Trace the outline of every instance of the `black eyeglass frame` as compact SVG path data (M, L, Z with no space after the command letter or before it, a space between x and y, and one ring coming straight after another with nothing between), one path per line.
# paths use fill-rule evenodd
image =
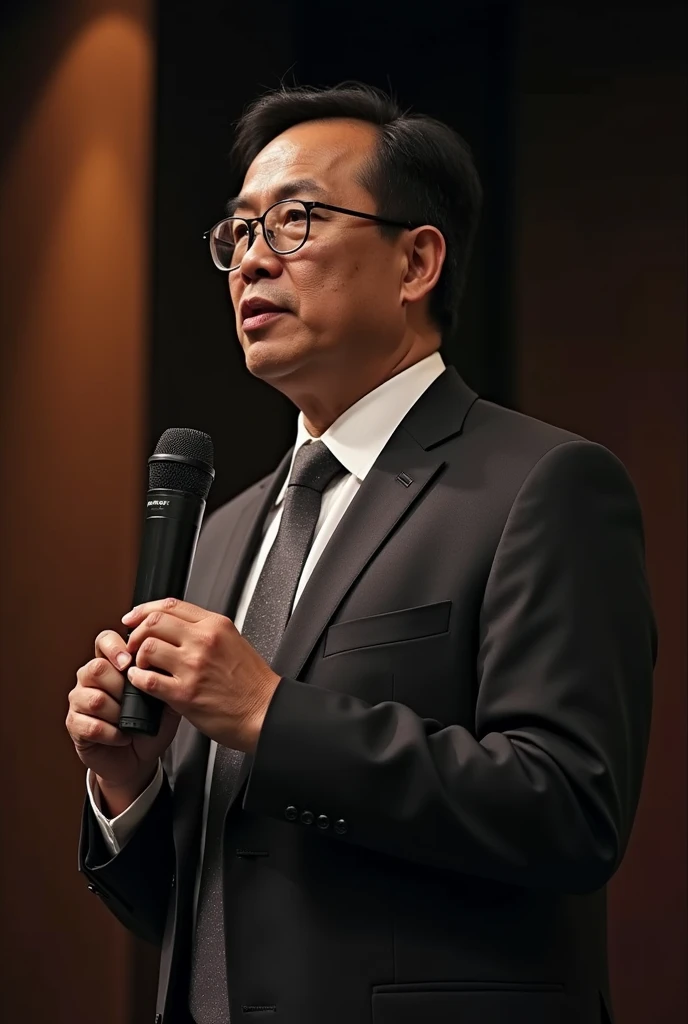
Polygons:
M235 217L235 216L223 218L202 235L203 239L209 239L221 224L228 221L241 221L247 224L248 232L248 240L247 253L255 240L256 225L260 224L262 228L262 235L270 249L278 255L290 255L296 252L305 245L309 237L311 226L311 213L313 209L323 209L365 219L379 223L411 230L419 226L410 221L398 221L317 201L307 201L296 199L285 199L272 204L261 216L252 218ZM293 249L282 251L275 248L271 243L267 235L265 227L265 220L269 213L276 207L289 203L298 203L305 208L307 219L305 235L302 241ZM239 268L241 261L230 268L220 267L215 259L211 238L210 249L214 264L219 269L226 273L231 272Z

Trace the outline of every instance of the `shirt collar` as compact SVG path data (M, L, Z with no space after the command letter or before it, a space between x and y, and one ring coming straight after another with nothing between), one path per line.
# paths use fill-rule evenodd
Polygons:
M310 440L321 440L349 473L363 481L397 427L423 393L446 368L441 355L436 351L383 383L350 406L319 438L313 438L305 427L303 413L299 412L296 439L288 473L274 504L279 505L283 499L291 474L295 457L301 445Z

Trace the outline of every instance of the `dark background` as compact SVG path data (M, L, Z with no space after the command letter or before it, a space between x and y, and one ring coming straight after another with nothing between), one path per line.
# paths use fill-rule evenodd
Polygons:
M666 3L472 2L449 4L265 2L258 7L216 2L68 0L5 4L0 25L0 539L0 621L5 715L0 718L0 768L4 789L0 882L0 1020L76 1024L151 1024L156 952L130 938L93 897L76 872L76 842L84 779L63 726L68 691L100 628L115 627L129 602L136 559L146 458L164 428L180 424L207 430L215 441L217 474L209 507L215 507L272 469L291 441L297 412L286 400L246 373L223 278L212 265L201 234L221 216L228 193L231 126L249 100L281 81L324 85L351 78L393 89L403 105L447 120L471 143L485 187L485 207L456 338L445 339L446 357L482 395L578 432L611 448L628 466L644 510L650 579L661 633L652 740L640 809L627 857L609 889L609 949L617 1024L679 1023L688 1015L686 618L686 142L685 16L683 5Z

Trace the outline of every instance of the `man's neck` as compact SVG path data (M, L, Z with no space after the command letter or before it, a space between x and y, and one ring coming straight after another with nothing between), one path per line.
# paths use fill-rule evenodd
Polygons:
M389 370L371 378L366 382L359 380L350 382L349 388L342 388L343 380L336 381L336 393L328 394L328 388L324 385L305 394L295 404L302 410L304 425L309 434L315 438L319 437L348 409L365 396L387 381L439 349L438 345L436 348L424 351L414 350L408 352Z

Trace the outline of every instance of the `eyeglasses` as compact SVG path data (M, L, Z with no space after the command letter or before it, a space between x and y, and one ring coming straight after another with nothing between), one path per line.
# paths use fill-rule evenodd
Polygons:
M316 201L306 201L286 199L273 204L262 216L253 218L230 217L223 219L203 235L204 240L209 238L211 255L216 268L226 272L238 269L243 258L255 239L256 224L261 224L264 240L274 252L281 255L291 254L299 250L307 241L311 230L311 214L314 209L323 209L405 229L413 229L416 225L408 221L397 221Z

